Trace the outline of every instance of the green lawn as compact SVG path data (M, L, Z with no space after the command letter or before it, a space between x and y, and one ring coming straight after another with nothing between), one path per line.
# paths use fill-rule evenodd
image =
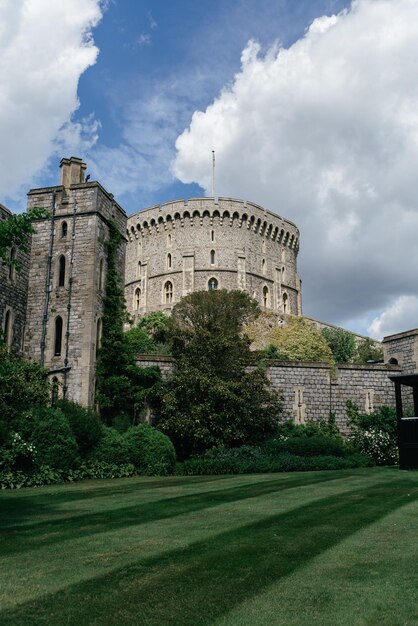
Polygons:
M418 625L418 473L385 468L324 472L217 477L138 478L90 482L0 493L1 528L0 557L0 625L139 624L192 626L209 623L223 626L294 625Z

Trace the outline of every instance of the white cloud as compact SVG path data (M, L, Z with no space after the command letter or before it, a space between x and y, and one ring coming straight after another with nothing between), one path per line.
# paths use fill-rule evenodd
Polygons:
M366 317L368 311L382 310L398 297L417 294L418 170L418 2L414 0L358 0L340 14L315 20L303 37L289 48L273 48L263 57L256 41L249 42L242 54L242 69L206 110L194 112L190 126L176 139L177 154L172 171L183 183L197 182L211 193L211 150L216 149L217 173L217 194L254 200L296 222L301 230L301 251L299 268L304 284L305 313L342 324L346 320Z
M0 135L2 139L2 160L9 165L0 169L0 197L12 197L21 185L25 185L44 164L55 150L54 140L61 146L65 135L69 141L69 129L76 134L70 139L73 146L78 133L81 142L85 141L85 121L75 125L71 120L72 113L78 108L77 89L80 76L88 67L95 63L98 51L92 40L91 30L100 20L104 5L98 0L18 0L0 0Z
M400 296L382 313L372 321L368 329L371 336L379 340L385 336L412 329L418 327L418 296Z

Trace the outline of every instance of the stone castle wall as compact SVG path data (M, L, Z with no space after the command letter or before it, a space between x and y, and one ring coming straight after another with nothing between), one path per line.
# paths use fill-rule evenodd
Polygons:
M24 253L16 247L11 247L9 253L9 257L16 259L20 267L20 272L0 260L0 327L5 337L6 344L13 353L18 355L22 353L23 338L25 328L26 310L29 264L29 257L28 253ZM0 220L6 220L11 216L11 212L7 208L0 204Z
M331 377L329 365L322 363L275 362L267 367L267 374L272 385L283 397L283 418L292 419L297 423L304 423L308 420L318 421L322 419L327 419L330 413L334 413L339 431L345 435L349 433L346 411L346 402L350 400L358 405L361 412L370 413L377 407L382 405L395 406L394 384L388 379L390 375L400 373L400 366L338 364L335 377ZM136 359L137 365L141 367L159 366L165 381L171 376L174 370L174 361L171 357L154 355L139 355Z
M250 202L225 198L214 199L202 198L168 203L141 211L128 218L125 286L125 294L128 310L134 319L151 311L164 310L168 312L181 297L192 291L212 288L243 289L258 300L263 309L296 314L301 314L301 286L297 271L297 255L299 247L299 231L294 224Z

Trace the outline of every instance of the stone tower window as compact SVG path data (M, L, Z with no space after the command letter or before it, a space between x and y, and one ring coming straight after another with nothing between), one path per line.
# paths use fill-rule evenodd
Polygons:
M169 233L167 236L167 246L169 246L170 247L172 243L172 235Z
M266 260L264 259L262 259L262 272L264 276L266 273Z
M211 250L210 255L210 264L213 265L215 264L215 251L213 250Z
M13 263L16 259L16 253L17 255L16 247L13 246L10 251L9 259L10 263L8 271L8 277L10 281L14 281L15 280L16 272L16 268L14 263Z
M58 286L60 287L64 287L65 285L66 260L64 255L59 256L58 269Z
M215 231L213 230L211 230L211 241L214 242L215 240Z
M282 296L283 302L283 312L286 313L287 313L288 303L288 297L287 293L283 293L283 298Z
M54 349L54 356L59 356L61 355L62 345L62 341L63 321L60 315L55 320L55 326Z
M269 291L267 286L264 286L262 291L263 297L263 307L266 308L268 307L269 303Z
M141 301L141 289L139 288L138 287L135 291L134 307L137 311L140 307Z
M138 277L141 277L142 270L141 261L139 261L138 264Z
M217 290L218 288L218 281L216 278L212 277L208 282L208 289L211 290Z
M168 253L167 256L167 269L171 269L172 267L172 257L171 253Z
M96 336L96 353L97 355L97 350L101 347L102 329L102 321L100 317L97 321Z
M68 228L67 223L68 222L64 221L61 226L61 238L66 238L67 236Z
M171 304L173 301L173 285L171 281L167 281L164 286L164 299L166 304Z
M266 242L263 238L262 243L262 252L265 253L266 251Z
M7 309L5 314L4 323L4 339L6 347L7 347L9 351L12 343L13 335L12 329L12 311L9 309Z
M104 260L102 259L100 260L99 271L99 290L101 291L103 290L104 278Z

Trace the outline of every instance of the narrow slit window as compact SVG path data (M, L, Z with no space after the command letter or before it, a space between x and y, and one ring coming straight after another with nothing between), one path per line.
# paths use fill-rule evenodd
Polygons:
M171 269L172 267L172 256L169 252L169 254L167 254L167 269Z
M104 260L102 259L100 260L99 273L99 290L102 291L104 282L103 280L104 276Z
M61 255L59 259L59 267L58 286L60 287L64 287L65 285L65 280L66 264L66 260L64 255Z
M54 352L54 356L61 356L62 344L63 322L62 317L58 316L55 321L55 329Z
M68 226L66 221L64 221L61 226L61 238L66 238L68 233Z
M11 309L8 309L5 314L4 331L4 340L6 345L8 349L10 349L12 342L13 335L12 330L12 314L10 310Z
M210 264L213 265L215 264L215 251L213 250L211 250L210 255Z

